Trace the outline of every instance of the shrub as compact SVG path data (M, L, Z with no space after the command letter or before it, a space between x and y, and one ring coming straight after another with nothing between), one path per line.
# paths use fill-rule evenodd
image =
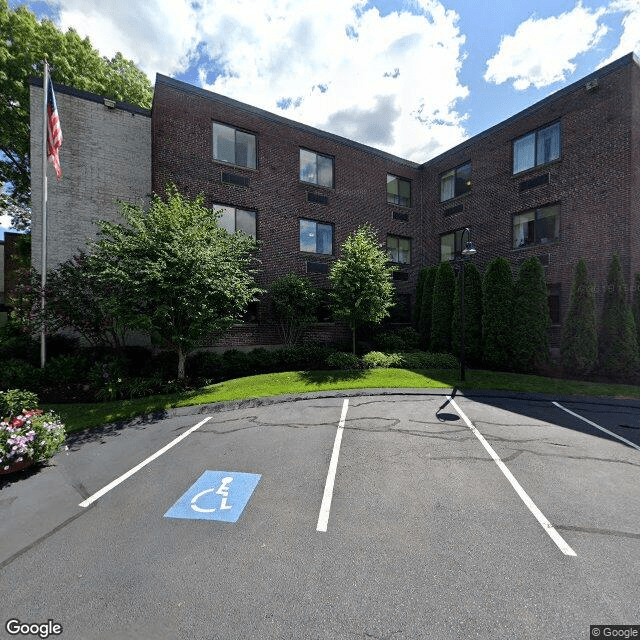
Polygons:
M422 300L425 282L429 269L428 267L422 267L418 274L415 297L415 302L412 315L412 320L415 327L418 328L420 320L422 308Z
M458 366L458 361L456 357L450 354L444 353L417 352L403 354L404 367L411 369L456 369Z
M328 355L325 361L326 366L331 369L351 370L363 368L363 364L359 357L351 353L335 352Z
M512 346L513 364L516 369L527 372L533 370L539 370L542 365L549 360L549 339L550 317L548 303L548 293L542 264L537 257L529 257L521 264L514 287L514 309L518 310L513 314L513 341Z
M76 383L85 379L88 369L88 364L86 358L82 355L62 355L48 359L42 371L42 383L56 386Z
M580 375L588 375L593 369L597 361L598 349L598 339L597 335L594 286L588 279L586 262L581 258L576 266L569 308L562 327L560 352L563 369L568 373L574 373Z
M214 380L218 380L222 378L222 370L223 364L221 355L214 352L198 352L189 356L186 363L187 376Z
M297 343L306 328L315 321L315 314L318 303L318 294L316 289L309 280L291 272L275 280L271 285L270 292L273 312L278 322L278 328L283 341L287 346Z
M26 361L37 366L40 362L40 348L38 343L28 334L22 332L16 323L10 321L5 325L0 328L0 362L14 359Z
M401 367L404 363L401 354L397 353L383 353L379 351L371 351L363 356L363 361L366 366L370 368L380 368Z
M430 347L432 351L447 352L451 351L451 338L454 291L455 285L453 268L448 260L439 265L434 284L433 295L433 303L431 321Z
M374 343L384 352L396 352L404 350L404 342L401 336L396 333L387 332L377 335Z
M465 313L465 360L472 364L479 364L482 359L482 279L480 273L474 263L467 262L464 269L465 299L464 309ZM457 357L461 351L461 296L460 277L456 278L452 325L452 350Z
M249 371L249 359L246 353L236 349L232 349L225 351L222 355L222 369L225 378L232 378L247 375Z
M41 369L25 361L16 359L11 359L0 364L0 389L17 388L27 389L35 392L39 389L41 377Z
M38 408L38 395L28 390L16 389L12 389L5 392L0 392L0 418L19 415L25 410L29 411Z
M72 355L78 353L78 340L77 338L62 334L55 334L46 336L46 350L47 358L52 358L65 355Z
M635 275L632 311L632 313L636 328L637 341L640 349L640 272Z
M603 374L616 378L621 378L634 374L638 364L638 345L635 325L631 311L626 302L626 286L623 278L618 254L615 254L609 269L599 336L599 365Z
M511 365L512 327L512 319L514 303L513 294L513 279L510 265L506 258L500 257L491 261L487 267L483 280L483 356L486 364L493 369L509 369Z

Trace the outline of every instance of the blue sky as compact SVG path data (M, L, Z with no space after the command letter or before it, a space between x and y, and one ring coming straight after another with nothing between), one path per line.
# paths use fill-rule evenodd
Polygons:
M153 78L159 72L421 163L633 50L640 55L640 0L374 0L325 0L321 3L293 0L147 0L138 3L130 0L52 0L22 3L10 0L10 7L25 3L36 15L53 19L63 30L72 27L109 57L120 51ZM64 172L64 144L60 154Z

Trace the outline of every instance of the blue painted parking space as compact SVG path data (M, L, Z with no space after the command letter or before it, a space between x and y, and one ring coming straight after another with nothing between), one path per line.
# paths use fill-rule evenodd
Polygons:
M213 520L235 523L241 515L261 477L260 474L207 470L198 479L163 516L169 518Z

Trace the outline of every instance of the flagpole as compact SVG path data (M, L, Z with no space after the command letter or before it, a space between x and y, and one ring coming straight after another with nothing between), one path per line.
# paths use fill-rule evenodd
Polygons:
M47 253L47 150L48 128L48 111L47 106L49 75L49 68L47 59L45 57L44 66L43 91L43 116L42 159L42 214L41 267L41 310L42 314L41 341L41 368L44 368L46 360L46 346L44 320Z

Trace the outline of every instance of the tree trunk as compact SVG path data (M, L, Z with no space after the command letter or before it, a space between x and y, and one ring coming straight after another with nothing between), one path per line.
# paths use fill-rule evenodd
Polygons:
M186 357L181 345L178 345L178 379L182 381L185 377L185 363Z

